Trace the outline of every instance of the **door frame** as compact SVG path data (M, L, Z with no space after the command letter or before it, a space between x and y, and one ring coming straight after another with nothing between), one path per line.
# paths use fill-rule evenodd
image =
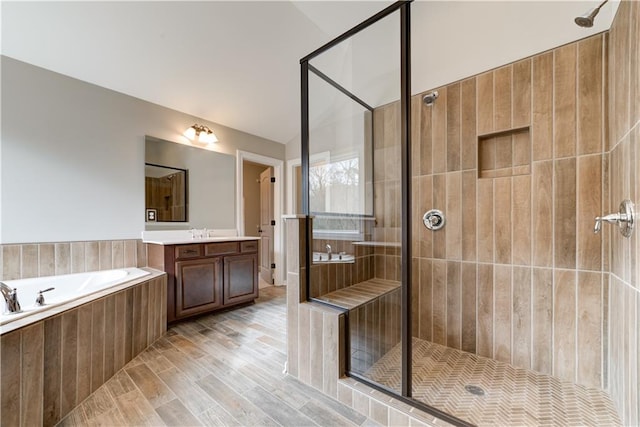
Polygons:
M238 231L238 235L244 235L244 210L243 187L243 164L245 160L264 165L273 167L273 175L276 180L274 187L274 219L276 224L274 227L274 262L277 266L274 270L274 285L285 285L284 266L284 253L285 249L284 244L283 219L282 218L284 206L284 161L282 160L240 150L236 150L236 223Z

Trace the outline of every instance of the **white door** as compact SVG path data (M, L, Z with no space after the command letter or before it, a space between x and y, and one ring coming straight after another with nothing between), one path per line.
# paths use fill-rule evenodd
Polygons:
M263 280L269 284L274 284L273 274L274 262L274 228L275 224L273 210L273 188L275 180L272 176L273 168L270 167L260 174L260 238L260 275Z

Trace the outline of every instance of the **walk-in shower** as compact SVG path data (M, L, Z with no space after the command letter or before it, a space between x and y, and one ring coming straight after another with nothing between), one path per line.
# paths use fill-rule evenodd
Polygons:
M307 263L302 270L309 301L335 306L345 314L348 340L345 364L349 376L457 425L615 424L621 422L608 396L608 288L606 240L593 232L594 219L609 212L608 159L605 144L605 131L606 35L600 34L435 88L422 88L410 94L410 2L399 2L302 59L302 130L303 208L308 220Z

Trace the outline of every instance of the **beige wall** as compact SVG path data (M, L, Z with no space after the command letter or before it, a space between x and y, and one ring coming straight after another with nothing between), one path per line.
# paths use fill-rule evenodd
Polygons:
M609 59L608 100L609 104L610 194L609 212L617 212L619 203L624 199L631 199L636 204L636 221L640 198L640 91L640 3L636 1L622 1L609 35ZM608 347L610 379L609 384L610 393L625 425L637 425L640 421L640 373L640 329L639 325L640 307L640 282L638 265L640 265L640 241L637 228L629 239L622 237L615 227L608 227L611 238L611 262L609 280L609 330L610 338Z
M285 145L252 135L75 79L2 56L2 115L0 172L2 176L0 184L0 243L52 242L65 241L136 239L144 229L144 158L145 134L170 141L180 141L182 132L195 122L212 127L220 141L216 146L217 151L235 156L237 149L284 160ZM235 205L235 199L224 202Z

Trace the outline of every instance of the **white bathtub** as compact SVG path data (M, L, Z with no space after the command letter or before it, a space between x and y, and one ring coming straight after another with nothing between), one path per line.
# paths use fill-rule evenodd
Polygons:
M0 326L19 320L23 323L29 317L33 316L34 320L40 320L48 315L53 315L90 300L92 296L99 297L121 288L124 284L151 274L147 271L137 268L123 268L125 269L110 270L44 277L26 279L1 281L12 288L16 288L19 302L22 310L20 313L4 314L5 306L4 299L0 298ZM47 289L52 287L56 289L43 293L45 300L45 306L36 306L35 302L38 295L38 291Z

